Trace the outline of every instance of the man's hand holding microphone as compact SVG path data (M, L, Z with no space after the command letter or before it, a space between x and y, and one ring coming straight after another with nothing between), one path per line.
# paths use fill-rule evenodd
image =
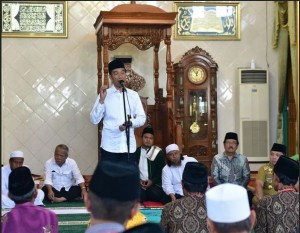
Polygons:
M130 116L128 116L129 120L124 122L121 126L119 126L120 131L122 131L126 130L127 126L128 128L132 126L132 122L130 120Z

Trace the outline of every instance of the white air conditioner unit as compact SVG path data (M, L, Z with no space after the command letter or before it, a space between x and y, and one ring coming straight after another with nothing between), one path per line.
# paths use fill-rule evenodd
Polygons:
M236 100L237 112L236 123L236 127L240 142L239 147L239 151L247 157L249 161L268 161L270 148L269 147L269 84L268 71L261 69L246 69L238 68L238 76L236 88L237 93Z

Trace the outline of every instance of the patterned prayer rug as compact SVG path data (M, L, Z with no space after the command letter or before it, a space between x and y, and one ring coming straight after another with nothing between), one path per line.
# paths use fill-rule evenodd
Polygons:
M59 222L59 232L62 233L84 233L87 227L88 222L90 218L90 215L88 214L57 214Z
M51 209L53 211L57 214L59 223L59 233L84 233L87 227L90 217L90 215L85 208L84 201L77 201L75 202L51 203L45 203L45 208ZM146 217L146 221L149 222L159 223L161 216L162 208L149 208L141 207L140 212ZM2 209L2 215L11 210L9 209Z
M85 208L84 202L80 201L74 202L50 203L45 203L45 207L50 209L56 213L58 217L59 223L59 233L84 233L87 227L89 219L90 219L90 215ZM149 208L141 207L140 212L146 217L146 221L149 222L159 223L161 216L162 208Z
M62 233L84 233L87 227L90 217L91 216L87 213L77 213L73 214L57 214L59 222L59 232ZM160 221L161 213L162 209L156 208L151 209L149 208L141 208L140 211L143 215L144 214L147 219L147 222L152 222L159 223ZM69 209L69 212L71 212L75 209ZM56 211L55 212L59 209L57 208L52 210Z

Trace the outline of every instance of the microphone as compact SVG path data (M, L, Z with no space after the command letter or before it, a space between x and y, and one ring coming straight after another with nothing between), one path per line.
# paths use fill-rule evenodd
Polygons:
M123 89L124 87L125 89L124 81L125 80L120 80L119 83Z

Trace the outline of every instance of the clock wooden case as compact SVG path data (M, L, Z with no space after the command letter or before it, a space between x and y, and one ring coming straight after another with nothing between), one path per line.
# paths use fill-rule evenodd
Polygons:
M195 47L184 54L180 61L173 65L174 73L174 106L180 115L182 130L182 153L194 157L199 161L207 165L210 172L211 161L214 155L218 153L217 138L217 72L218 66L207 52L198 47Z

